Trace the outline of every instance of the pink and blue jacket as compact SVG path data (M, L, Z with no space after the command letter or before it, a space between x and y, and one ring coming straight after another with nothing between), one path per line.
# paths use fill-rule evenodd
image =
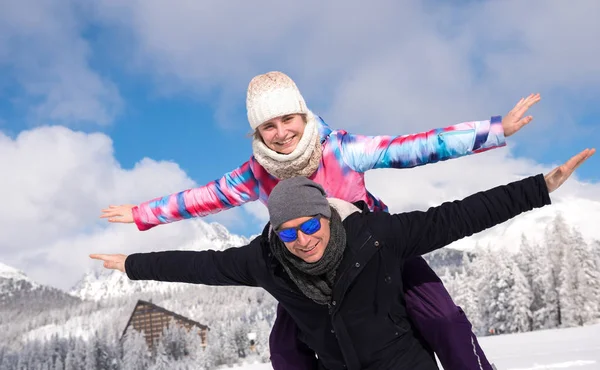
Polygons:
M332 130L319 116L317 118L323 151L320 167L309 178L323 186L329 197L339 198L350 202L365 201L371 210L387 210L387 206L365 188L364 174L367 170L383 168L409 168L481 152L506 145L500 116L494 116L489 120L462 123L444 128L416 134L400 136L367 136L350 134L343 130ZM143 231L159 225L194 217L200 217L219 212L249 202L259 200L265 205L269 195L279 180L267 172L252 156L247 162L222 177L203 186L151 200L133 208L133 216L138 229Z

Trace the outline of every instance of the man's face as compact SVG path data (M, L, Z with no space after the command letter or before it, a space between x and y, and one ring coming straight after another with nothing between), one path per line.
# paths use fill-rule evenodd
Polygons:
M312 234L308 235L304 233L301 229L297 229L297 239L290 242L284 242L287 249L294 255L308 263L313 263L319 261L322 257L330 239L330 220L322 216L319 221L320 223L320 229ZM279 230L297 227L314 217L303 217L291 220L282 224L278 229Z

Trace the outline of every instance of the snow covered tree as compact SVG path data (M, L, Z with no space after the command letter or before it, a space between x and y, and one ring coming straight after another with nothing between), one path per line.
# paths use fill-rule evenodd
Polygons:
M552 279L552 289L554 290L555 302L555 306L553 310L556 317L556 326L562 326L562 298L560 293L561 277L561 269L563 265L563 258L566 247L573 244L571 231L570 231L566 222L561 214L558 214L552 222L546 229L545 242L548 252L549 259L552 267L551 273Z
M589 253L589 258L584 260L582 268L584 277L588 292L588 300L585 309L588 315L586 322L592 323L596 320L600 319L600 256L596 258L594 251L590 246Z
M256 321L256 331L257 335L256 344L256 349L257 353L260 357L261 361L265 363L270 362L270 356L269 339L272 326L266 319Z
M533 246L535 258L532 260L530 265L532 277L531 283L532 299L531 309L532 315L532 330L537 330L547 328L552 328L558 326L558 314L557 310L558 304L558 294L554 283L553 268L550 259L547 246L537 245Z
M189 353L188 356L183 359L182 362L188 364L190 369L206 370L212 368L212 364L208 362L207 352L205 348L202 343L202 339L200 330L196 328L192 328L186 335L185 340L187 349Z
M65 370L65 367L61 358L62 357L58 357L55 359L54 366L53 370Z
M237 355L237 346L235 342L234 334L231 330L230 322L220 322L216 325L213 325L212 329L209 333L208 346L208 357L210 361L216 365L233 365L240 359Z
M73 351L69 351L67 354L65 361L64 368L66 370L76 370L75 362L74 358Z
M506 253L499 251L494 251L489 248L481 250L478 260L478 264L477 271L480 276L478 290L478 296L479 306L486 332L492 331L498 334L507 332L507 318L510 308L510 275L509 260Z
M212 330L207 333L207 345L205 354L206 362L210 364L215 367L223 364L221 352L221 340L219 335L215 331L216 325L211 326Z
M479 300L480 296L478 292L481 276L479 275L480 271L475 268L475 262L474 264L466 253L463 256L461 273L456 276L456 286L455 288L457 291L455 299L471 322L473 326L473 331L477 334L485 334L487 330L483 327L485 327L479 306Z
M245 358L247 356L247 352L249 347L248 338L248 324L239 320L237 320L232 323L233 334L233 338L236 345L237 352L237 356L241 358Z
M572 244L566 246L564 254L561 275L560 293L562 298L563 314L563 326L581 326L598 316L598 302L597 297L600 290L598 279L600 275L591 249L578 231L574 231L573 234Z
M85 349L85 353L84 370L95 370L97 367L97 355L96 351L98 344L98 339L94 334L92 337L91 335L86 345Z
M581 266L582 289L585 297L585 302L582 308L582 316L584 323L593 323L596 319L600 319L600 255L596 255L593 244L591 245L587 244L582 254L583 258Z
M518 253L515 258L520 271L522 272L531 293L531 302L529 308L531 315L529 322L529 331L557 326L557 301L558 297L554 284L552 265L549 258L548 248L546 245L542 246L537 243L531 241L524 235L522 235L520 248Z
M85 367L85 358L86 344L81 338L77 337L78 338L72 338L72 345L70 353L72 354L71 361L70 365L71 365L73 370L83 370Z
M170 320L168 326L164 329L159 342L163 343L165 353L168 358L176 361L186 356L187 352L185 340L185 329L178 325L175 320Z
M123 356L122 365L123 369L139 370L143 370L148 368L150 364L150 356L147 344L143 334L135 330L132 329L127 331L123 343Z
M9 352L8 349L3 347L1 350L2 354L0 357L0 370L12 370L17 368L17 357L16 355Z
M172 369L171 363L176 361L171 358L167 352L167 348L166 341L160 339L156 349L156 353L154 359L154 363L150 369L153 370L168 370Z
M532 322L532 318L531 305L533 301L533 296L527 279L521 271L517 263L513 261L510 266L511 276L509 296L509 309L507 317L507 327L509 332L525 332L531 330Z

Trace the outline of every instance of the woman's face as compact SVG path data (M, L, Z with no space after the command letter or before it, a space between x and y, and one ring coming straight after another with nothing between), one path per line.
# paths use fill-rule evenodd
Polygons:
M289 154L293 152L302 137L306 123L304 116L300 114L292 114L274 118L258 126L257 130L265 145L270 149L281 154Z

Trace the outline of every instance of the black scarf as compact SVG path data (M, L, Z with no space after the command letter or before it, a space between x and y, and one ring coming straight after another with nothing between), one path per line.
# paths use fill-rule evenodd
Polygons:
M273 254L282 265L292 280L306 296L319 304L325 305L330 303L336 271L342 259L346 245L346 233L339 214L333 207L331 207L330 234L330 239L320 260L313 263L308 263L292 254L280 239L275 232L271 232L270 239L270 247Z

